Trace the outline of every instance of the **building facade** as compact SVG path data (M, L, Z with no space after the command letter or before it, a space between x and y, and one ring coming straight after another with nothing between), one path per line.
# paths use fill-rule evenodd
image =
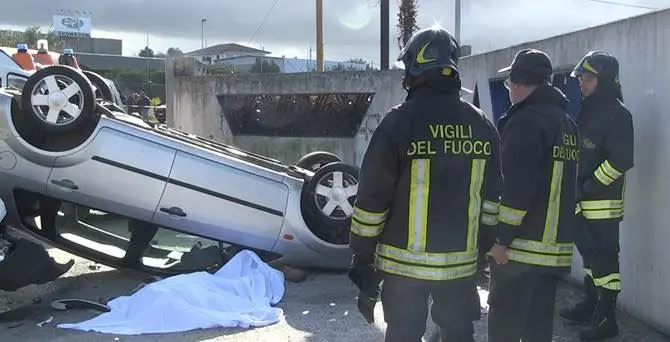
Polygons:
M220 44L189 52L185 54L186 56L193 57L198 61L204 64L209 65L215 64L218 60L242 56L246 56L261 57L269 55L271 52L250 47L234 43L230 43L226 44Z

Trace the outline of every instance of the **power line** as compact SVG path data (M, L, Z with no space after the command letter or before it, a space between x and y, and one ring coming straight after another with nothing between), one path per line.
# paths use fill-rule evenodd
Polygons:
M636 8L652 10L658 10L658 8L656 8L648 6L632 4L616 2L612 1L604 0L585 0L588 1L601 3L620 6L625 7Z
M255 38L274 9L279 2L281 0L275 0L263 19L257 27L251 38L248 42L247 44L250 44Z

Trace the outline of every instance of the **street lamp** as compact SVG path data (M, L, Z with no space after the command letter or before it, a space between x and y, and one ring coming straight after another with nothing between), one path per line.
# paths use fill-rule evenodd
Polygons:
M460 44L461 43L460 39L461 33L461 0L455 0L455 37L456 41Z
M204 24L207 20L206 18L202 18L201 21L201 48L205 49L204 48Z

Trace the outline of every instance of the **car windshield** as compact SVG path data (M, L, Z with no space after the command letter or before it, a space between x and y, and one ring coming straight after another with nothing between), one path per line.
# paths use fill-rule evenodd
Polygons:
M6 65L14 67L21 69L21 66L12 59L4 50L0 49L0 65Z

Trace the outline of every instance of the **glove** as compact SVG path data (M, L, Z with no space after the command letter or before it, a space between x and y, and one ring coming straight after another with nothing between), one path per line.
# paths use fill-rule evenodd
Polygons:
M355 256L348 273L348 277L360 291L357 297L357 306L360 313L361 313L368 323L373 324L374 322L374 310L380 291L381 276L377 272L375 268L372 264L360 262Z

